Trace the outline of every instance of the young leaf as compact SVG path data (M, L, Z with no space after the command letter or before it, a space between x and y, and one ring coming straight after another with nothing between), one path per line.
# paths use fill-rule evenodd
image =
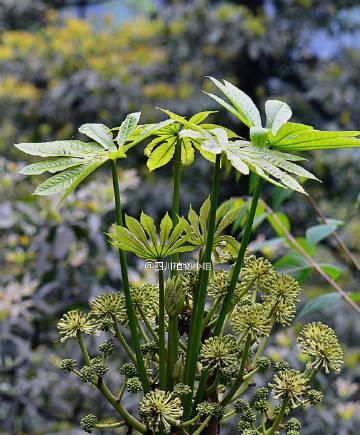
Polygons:
M151 154L147 162L147 165L150 171L152 171L166 164L170 161L173 156L175 149L175 139L171 139L166 141L157 147Z
M128 139L130 134L137 126L140 119L141 113L142 112L134 112L136 113L131 113L127 115L125 119L122 123L119 129L118 134L116 138L116 142L118 143L119 147L123 146Z
M205 112L200 112L192 116L189 120L190 123L199 124L200 124L208 118L208 116L214 113L217 113L217 111L203 111Z
M314 312L319 311L332 305L339 302L341 299L341 295L336 292L328 293L317 297L311 300L304 305L297 317L299 319L300 319Z
M153 244L154 248L157 244L156 227L155 227L153 219L148 215L143 212L142 212L140 217L140 221L142 226L148 235Z
M111 131L108 127L103 124L84 124L78 128L79 132L87 136L92 139L99 144L106 150L116 151L116 147L113 142L113 135Z
M273 135L275 136L282 125L286 123L292 116L292 112L290 108L286 103L276 100L269 100L265 102L266 122L266 127L270 129Z
M168 239L172 229L173 225L172 219L170 217L168 213L166 213L160 224L160 249L162 249Z
M130 232L134 234L136 238L144 244L146 245L148 243L146 235L144 230L139 221L131 216L125 215L125 221L126 225Z

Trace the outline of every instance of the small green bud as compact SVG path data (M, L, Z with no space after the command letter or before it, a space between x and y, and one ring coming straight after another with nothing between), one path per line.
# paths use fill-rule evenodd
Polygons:
M69 373L73 371L77 366L77 362L73 359L65 359L63 360L62 360L59 367L65 373Z
M265 401L268 397L269 393L269 389L266 387L261 387L254 393L253 400L255 401L265 399Z
M219 418L223 418L221 417L223 416L225 411L223 406L219 403L209 402L201 402L201 403L197 405L197 411L199 415L204 416L215 416Z
M107 356L109 356L112 354L114 347L114 346L111 340L108 340L99 345L99 350L100 352Z
M91 433L93 428L94 428L98 421L97 417L93 414L88 414L90 415L87 415L81 419L80 426L85 432Z
M131 377L133 378L129 378L126 383L127 390L131 393L135 394L139 393L143 390L141 381L140 380L138 377Z
M171 317L175 317L179 315L183 310L185 302L185 296L186 296L185 292L181 290L181 286L179 284L179 279L173 278L167 281L165 289L165 306L167 314Z
M237 428L240 434L243 434L244 432L245 431L251 429L251 423L245 420L241 419L240 418L239 424L238 422Z
M260 412L265 413L267 412L269 407L269 403L268 400L264 399L259 399L255 401L254 401L252 405L255 410Z
M96 373L93 367L85 366L81 368L80 373L80 380L85 383L91 383Z
M175 363L173 369L173 380L174 382L178 382L183 378L184 370L184 364L182 358L179 358Z

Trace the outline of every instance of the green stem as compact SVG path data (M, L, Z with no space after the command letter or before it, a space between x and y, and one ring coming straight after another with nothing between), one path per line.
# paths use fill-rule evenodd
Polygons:
M212 318L216 312L217 309L220 303L222 298L220 297L218 297L210 309L202 323L202 332L208 325L208 324L212 319Z
M80 349L83 356L84 361L87 366L91 366L91 363L89 355L84 342L83 337L81 332L77 332L77 337Z
M166 379L167 389L171 390L173 381L173 374L174 366L176 362L178 354L179 339L178 330L178 316L174 316L169 319L168 332L168 347L166 371ZM172 211L172 220L174 228L178 222L178 218L180 206L180 189L181 167L181 139L178 138L175 145L175 158L174 163L173 186ZM174 254L171 258L172 263L178 262L179 258L179 254ZM176 276L177 272L176 270L171 270L171 276Z
M114 331L117 338L123 348L126 352L129 357L136 366L136 358L133 352L132 352L120 330L117 322L115 318L116 317L113 317L114 325Z
M219 384L220 380L220 374L218 370L217 372L214 380L212 384L213 385L210 385L206 392L207 392L208 397L209 396L216 391L217 388Z
M164 296L164 277L163 270L159 270L159 318L158 316L159 322L159 385L160 389L165 390L166 384L166 361L165 338L165 319Z
M289 400L287 397L282 403L282 405L280 411L275 420L272 426L266 433L266 435L274 435L274 434L279 426L285 413Z
M150 391L149 383L146 372L144 361L142 356L136 323L136 318L135 311L133 306L130 292L130 288L128 276L126 255L123 250L119 249L119 255L124 293L132 341L134 348L138 368L144 392L146 393ZM116 165L116 163L113 159L111 162L112 166L112 173L114 194L116 210L116 217L117 225L123 226L122 208L121 203L118 176Z
M242 240L238 255L232 274L228 290L226 295L221 309L219 315L214 331L214 335L220 335L226 315L230 308L233 296L235 289L241 270L246 250L250 239L253 223L258 202L260 194L261 181L260 177L257 177L249 214Z
M126 422L136 430L142 433L146 433L146 427L130 414L117 400L110 391L104 383L100 383L96 385L99 390L103 395L106 399L116 410L126 421Z
M154 330L149 320L140 306L138 308L140 315L148 330L153 338L157 343L159 342L159 338L157 334Z
M202 324L207 291L208 280L210 271L206 269L202 269L197 301L197 305L194 320L194 326L192 334L189 338L185 368L185 383L193 388L194 384L197 361L198 354L200 347L202 332ZM204 256L203 263L209 263L211 258L215 228L216 213L220 178L220 168L221 156L219 153L216 157L211 196L211 202L208 227L208 234ZM191 397L187 397L184 401L184 414L185 418L188 418L190 414L191 402Z
M219 422L221 424L225 422L225 421L236 413L236 411L237 410L233 409L227 413L223 416Z
M182 423L181 426L181 427L185 427L190 426L194 424L199 420L200 416L201 415L196 415L195 417L189 420Z
M118 428L123 426L127 424L126 423L125 421L120 421L122 422L110 423L106 424L102 424L100 423L95 425L95 428L102 430L103 429L109 429Z

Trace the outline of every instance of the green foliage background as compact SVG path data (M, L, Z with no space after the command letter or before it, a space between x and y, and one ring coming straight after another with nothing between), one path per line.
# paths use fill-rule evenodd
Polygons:
M5 400L0 409L0 433L69 433L87 407L86 389L74 399L70 385L63 382L59 388L56 364L62 350L50 343L57 340L54 324L59 314L69 307L83 305L102 288L115 288L119 283L116 259L105 240L97 235L99 228L105 232L114 218L110 182L106 176L88 184L69 199L61 213L55 208L56 200L42 199L36 206L29 195L33 187L15 172L24 165L12 144L77 137L76 127L86 122L100 122L116 126L128 112L142 109L144 121L153 122L165 119L154 107L164 107L184 115L216 107L201 90L213 91L205 75L229 79L254 98L261 107L268 96L282 99L295 109L294 120L325 129L355 129L359 127L360 14L358 2L349 0L209 1L192 1L132 2L139 7L124 21L121 16L96 17L85 13L91 1L24 1L6 0L0 7L0 198L0 247L1 251L0 308L2 355L0 396ZM338 232L356 257L360 257L359 183L359 151L317 152L308 166L324 183L308 183L306 187L326 216L346 221ZM337 300L337 305L325 309L320 316L329 319L346 344L347 368L342 384L333 384L327 404L314 416L309 415L304 422L308 434L353 434L359 424L359 392L354 386L359 377L360 351L356 343L360 327L357 316ZM169 207L171 193L168 188L169 169L164 168L149 176L145 164L146 160L140 149L130 163L138 169L124 172L124 190L131 189L125 211L138 216L140 209L158 215ZM196 160L194 166L184 173L184 211L191 202L195 208L207 197L209 173L207 164ZM325 239L317 248L316 257L339 266L344 270L338 282L349 291L358 291L357 274L338 253L332 239ZM314 212L298 194L281 207L291 219L291 229L296 236L303 236L307 228L318 223ZM221 196L247 194L248 185L241 179L237 184L230 176L222 185ZM287 354L292 346L292 337L280 332L273 346L274 354ZM323 282L312 276L307 279L308 298L330 290ZM258 242L274 235L269 225L257 233ZM277 257L280 252L268 246L262 252ZM132 264L133 279L138 279L140 270ZM217 115L219 120L229 116L222 112ZM76 6L70 12L63 5ZM234 119L226 118L230 126Z

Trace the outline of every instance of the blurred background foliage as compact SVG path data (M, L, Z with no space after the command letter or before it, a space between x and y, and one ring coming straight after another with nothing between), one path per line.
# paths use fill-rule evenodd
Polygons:
M102 290L119 288L119 272L116 257L102 235L114 219L110 179L105 173L91 180L69 199L62 210L57 210L54 199L43 198L35 202L31 195L33 185L15 172L25 164L12 143L78 137L77 127L84 122L101 122L111 126L118 125L127 113L141 108L144 122L158 121L164 117L155 107L164 107L186 116L204 109L217 109L201 91L211 89L207 75L229 79L254 98L261 107L268 96L282 99L294 108L294 120L325 129L357 129L360 124L358 105L360 98L360 8L357 1L345 0L152 1L46 0L0 0L0 232L1 267L0 286L0 353L0 433L9 434L77 433L77 422L97 398L87 396L87 388L62 379L57 367L58 359L73 350L58 345L56 327L57 317L70 307L81 306ZM327 271L347 291L359 291L360 225L359 206L360 153L352 149L339 152L317 152L309 156L308 166L324 183L309 183L306 187L326 217L336 219L335 230L350 250L355 261L349 261L334 239L332 231L312 246L304 238L309 228L322 222L309 202L299 195L287 196L277 190L275 194L265 191L264 198L277 211L279 218L316 261L327 264ZM298 323L315 318L328 322L340 335L345 348L346 366L342 378L327 385L326 402L315 414L303 416L304 434L357 434L360 423L360 398L358 384L360 374L359 319L352 309L335 297L318 303L320 311L305 313ZM125 163L127 167L121 174L127 212L137 215L142 208L157 216L170 206L171 194L169 187L170 167L149 174L140 148ZM253 247L278 262L279 269L291 272L304 282L306 290L302 303L334 290L303 264L277 226L259 208L257 229ZM182 209L185 214L190 203L197 208L208 194L210 166L197 158L194 165L183 172ZM248 183L229 174L223 181L221 193L223 199L248 194ZM270 350L272 356L294 354L294 338L279 331ZM221 111L215 118L242 132L241 126ZM139 279L143 267L132 263L132 280Z

